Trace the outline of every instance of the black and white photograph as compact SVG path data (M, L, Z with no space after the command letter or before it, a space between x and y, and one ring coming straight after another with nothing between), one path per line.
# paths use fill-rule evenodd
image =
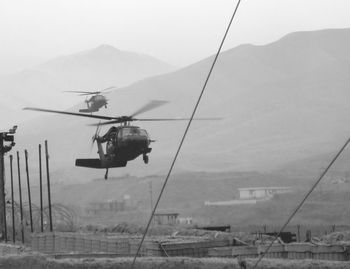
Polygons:
M144 0L0 0L0 269L76 269L80 268L159 269L245 269L350 268L350 96L350 0Z

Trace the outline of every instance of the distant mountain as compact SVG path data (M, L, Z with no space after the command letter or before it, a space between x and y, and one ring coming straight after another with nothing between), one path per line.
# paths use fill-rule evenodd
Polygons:
M25 106L44 106L59 109L66 109L84 100L84 97L79 97L73 94L63 93L63 91L70 90L100 90L111 86L122 87L147 77L166 73L174 70L174 67L168 64L149 56L132 52L122 51L108 45L102 45L94 49L54 59L45 63L12 75L4 76L0 77L0 82L1 96L5 96L7 105L13 108L18 113L14 112L18 117L26 118L27 114L20 113L20 109ZM1 115L1 123L5 121L9 123L14 119L8 119Z
M197 117L220 116L224 120L209 122L194 122L176 165L177 170L194 170L198 171L219 170L249 170L266 171L284 167L288 163L333 151L350 133L350 87L350 29L333 29L320 31L292 33L273 43L264 46L242 45L224 52L220 56L200 105ZM172 102L144 115L150 117L168 117L189 116L213 60L213 56L174 72L140 81L110 95L109 108L100 113L115 115L130 114L149 99L168 100ZM74 158L96 156L96 148L89 154L89 145L94 129L85 125L93 120L59 116L41 116L41 120L22 127L23 133L19 147L35 143L47 137L51 143L52 159L57 167L65 166L74 179L103 175L103 171L95 171L74 167ZM131 162L126 168L110 170L111 175L134 174L150 174L165 173L175 153L186 123L145 123L139 124L148 130L155 142L150 157L150 164L144 165L141 159Z

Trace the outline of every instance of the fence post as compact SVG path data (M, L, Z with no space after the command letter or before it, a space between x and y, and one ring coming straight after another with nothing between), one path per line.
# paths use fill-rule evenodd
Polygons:
M49 214L50 228L50 232L54 231L53 230L52 217L51 198L50 183L49 163L49 159L48 148L47 140L45 140L45 145L46 161L47 179L48 197Z
M42 181L42 166L41 149L41 144L39 144L39 171L40 195L40 216L41 232L45 231L44 230L43 219L43 198Z
M311 236L312 238L311 230L307 230L306 233L306 240L304 241L308 242L311 242Z

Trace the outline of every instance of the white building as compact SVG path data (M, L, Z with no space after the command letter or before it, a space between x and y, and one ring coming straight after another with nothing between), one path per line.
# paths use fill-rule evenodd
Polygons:
M203 203L207 206L231 206L235 205L250 204L256 204L257 202L257 200L245 200L241 199L243 200L236 200L220 201L214 202L206 201Z
M177 223L185 225L189 225L193 224L193 218L191 217L178 217L177 219Z
M289 187L250 187L246 188L238 188L239 194L239 199L242 200L257 200L262 199L262 200L271 198L276 194L287 193L292 191L293 190Z
M228 206L248 204L255 204L258 202L266 201L270 199L276 194L287 193L292 191L292 187L250 187L248 188L238 188L239 194L239 199L235 200L223 201L209 202L211 201L205 201L205 205L208 206Z

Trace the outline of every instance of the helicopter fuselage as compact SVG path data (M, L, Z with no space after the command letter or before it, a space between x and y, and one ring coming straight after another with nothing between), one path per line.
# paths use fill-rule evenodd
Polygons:
M29 107L23 108L26 110L38 111L90 118L99 119L105 121L93 125L97 126L96 132L92 140L97 142L99 158L91 159L76 159L75 165L80 167L97 168L106 168L105 180L108 176L108 168L119 167L125 167L129 161L136 159L138 156L142 155L144 163L148 164L149 158L147 154L151 152L150 143L153 142L145 130L135 126L131 126L130 123L134 121L176 121L191 120L184 118L135 118L139 115L167 103L166 101L158 100L152 100L134 112L128 115L116 116L91 115L66 111ZM97 104L106 104L107 101L104 96L100 95L99 92L78 92L85 95L95 94L89 100L93 100ZM108 124L122 124L121 126L115 127L111 127L105 135L99 137L99 126ZM209 118L202 118L202 120L212 120ZM86 112L93 112L93 110L83 111ZM103 146L104 142L106 144L105 149Z
M101 136L96 136L94 139L96 140L98 148L99 159L76 159L76 166L80 166L94 168L102 168L125 167L128 161L135 160L138 156L143 155L143 159L145 163L148 163L148 158L147 154L152 150L149 146L151 142L148 134L145 130L135 126L125 125L127 126L111 127L105 135ZM106 152L104 152L102 144L106 143Z
M94 95L87 100L86 101L87 105L87 109L80 109L79 112L88 113L100 111L99 110L102 106L107 107L107 98L104 96L100 94L95 94L97 95Z

